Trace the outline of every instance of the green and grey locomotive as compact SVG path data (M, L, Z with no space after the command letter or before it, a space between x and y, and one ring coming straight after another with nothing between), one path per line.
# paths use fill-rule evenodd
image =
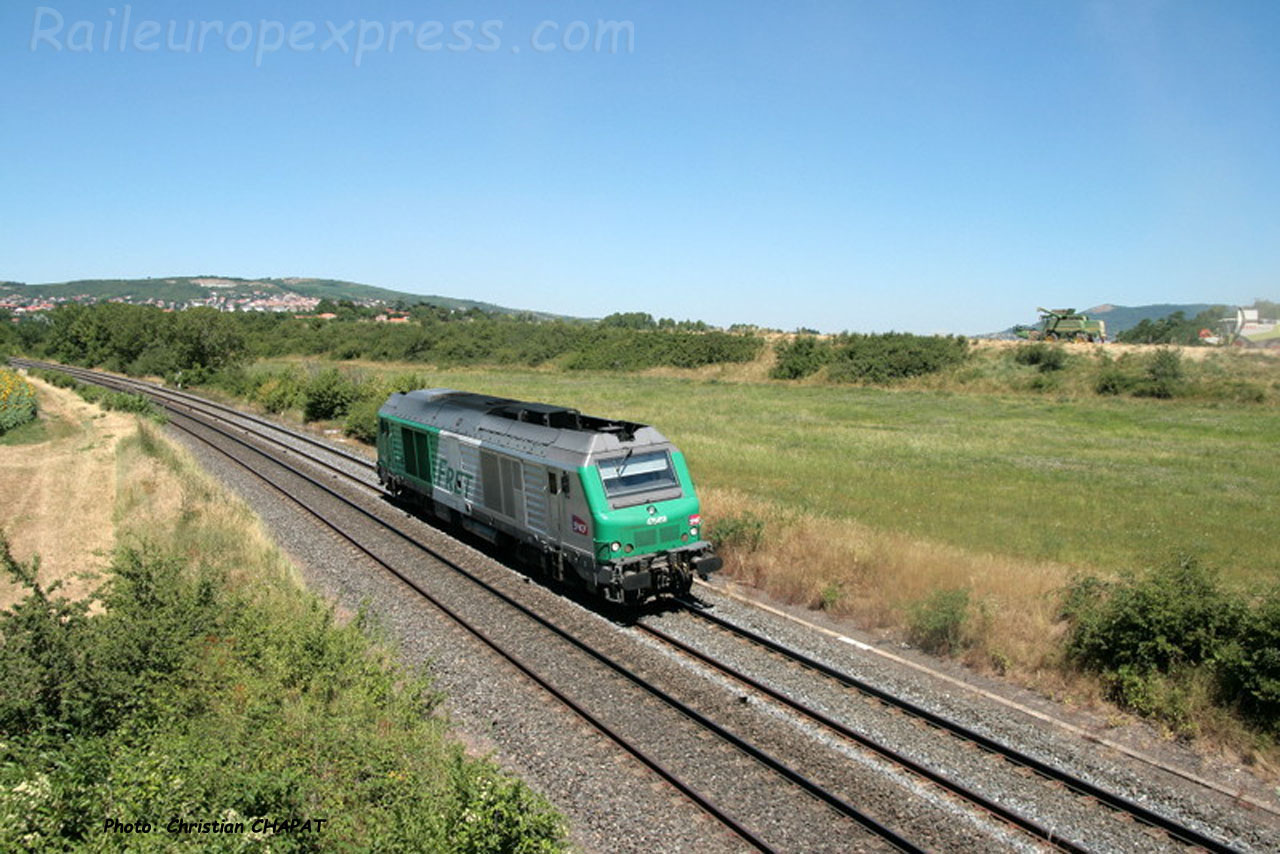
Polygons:
M494 543L509 541L556 579L578 579L586 588L613 602L638 603L657 593L685 594L695 574L704 578L723 564L703 538L698 499L683 456L659 431L648 425L589 416L572 409L445 389L432 389L393 394L378 411L378 480L393 494L414 497L436 515Z

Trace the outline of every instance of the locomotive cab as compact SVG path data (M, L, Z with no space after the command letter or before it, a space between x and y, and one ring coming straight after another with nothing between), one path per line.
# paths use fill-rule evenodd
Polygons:
M607 598L617 601L635 600L638 591L685 593L695 573L704 578L722 565L702 536L699 503L682 454L668 443L601 453L580 470L594 522L594 550L598 566L597 581Z

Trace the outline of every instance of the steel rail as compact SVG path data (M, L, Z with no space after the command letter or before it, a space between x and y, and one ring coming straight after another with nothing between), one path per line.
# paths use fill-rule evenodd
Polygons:
M1113 810L1126 814L1143 823L1161 830L1178 841L1217 854L1236 854L1236 850L1223 842L1086 781L919 705L890 693L852 675L702 609L688 608L689 612L751 642L770 650L946 732L1030 770L1079 794L1093 799Z
M848 739L958 796L981 809L1062 850L1076 854L1085 854L1088 850L1033 821L981 795L891 748L833 719L824 713L794 699L729 665L724 663L659 629L644 623L635 623L635 627L710 667L742 683Z

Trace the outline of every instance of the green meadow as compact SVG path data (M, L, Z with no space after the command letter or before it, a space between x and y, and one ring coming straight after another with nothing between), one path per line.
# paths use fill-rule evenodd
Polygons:
M1280 501L1280 412L1275 407L1104 397L1058 400L1036 395L1002 395L714 380L618 373L585 375L526 371L453 370L423 372L431 384L574 406L586 412L654 423L685 451L700 487L743 492L788 514L852 520L871 527L976 552L1104 570L1140 569L1188 553L1241 582L1280 578L1280 552L1270 533Z

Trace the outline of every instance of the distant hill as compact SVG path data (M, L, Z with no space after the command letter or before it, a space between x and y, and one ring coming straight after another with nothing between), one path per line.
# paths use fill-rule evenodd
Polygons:
M143 279L105 279L36 284L0 281L0 300L10 296L31 300L65 301L70 300L91 301L116 300L159 303L177 306L214 299L233 300L285 298L291 295L312 298L393 304L400 301L408 305L423 303L455 310L480 309L489 313L512 314L529 314L550 319L557 315L505 307L480 301L434 295L421 295L341 280L309 278L271 278L249 279L211 275L200 276L150 277Z
M1105 321L1108 337L1112 337L1139 324L1144 320L1157 320L1181 310L1187 318L1192 318L1204 311L1216 307L1223 307L1224 304L1156 304L1140 306L1120 306L1107 304L1083 310L1085 314Z

